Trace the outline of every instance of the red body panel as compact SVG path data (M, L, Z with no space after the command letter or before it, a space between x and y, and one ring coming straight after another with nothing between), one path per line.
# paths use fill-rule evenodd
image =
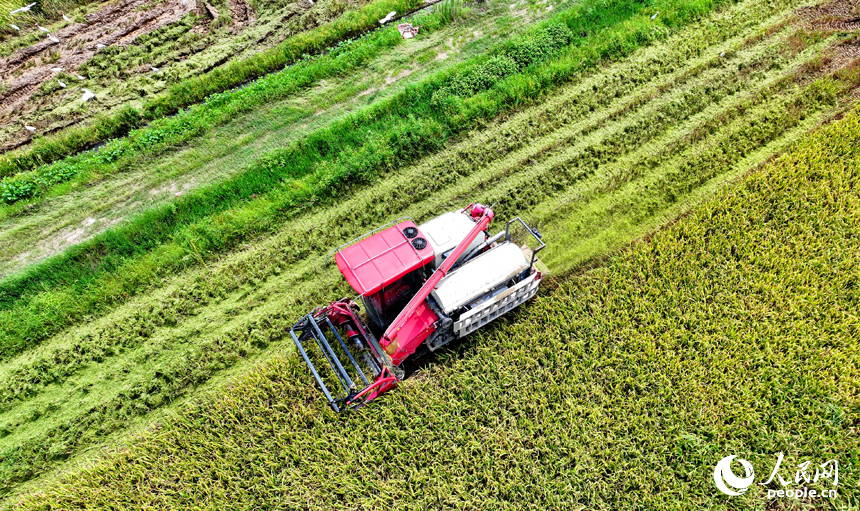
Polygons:
M435 254L429 242L423 250L416 250L401 230L407 227L417 228L412 221L405 221L388 228L336 253L335 258L338 268L352 288L359 294L363 296L372 294L402 278L409 273L425 265L434 259ZM423 237L419 230L418 237Z
M400 346L411 347L411 351L407 348L396 352L392 357L392 363L397 366L401 364L405 358L412 354L419 345L431 334L436 330L436 322L439 318L424 301L418 305L405 321L403 325L397 332L393 340L397 340Z
M429 309L426 299L477 236L487 227L494 217L494 213L491 209L479 204L471 204L470 216L476 223L472 229L445 260L427 280L406 306L389 326L383 335L380 344L396 366L400 363L394 360L401 362L415 351L426 338L413 335L422 332L414 329L410 332L404 332L405 327L418 321L414 318L424 309Z

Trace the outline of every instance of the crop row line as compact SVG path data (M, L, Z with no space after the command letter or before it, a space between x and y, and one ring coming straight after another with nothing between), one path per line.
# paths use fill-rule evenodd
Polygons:
M192 313L195 307L205 306L210 300L200 292L195 290L196 286L183 286L179 296L174 296L169 300L159 299L159 307L165 308L155 316L152 310L143 311L124 321L124 327L130 318L134 324L158 326L165 323L163 317L174 318ZM472 193L480 193L480 189L475 189L476 184L483 184L499 180L499 173L509 174L514 169L521 170L516 162L537 156L535 152L524 154L522 149L511 158L507 158L501 162L503 166L491 165L481 165L481 171L466 182L465 189L461 188L455 193L462 195ZM21 373L17 375L9 373L5 379L11 382L18 381L19 385L13 384L9 386L7 393L0 397L0 401L5 402L13 396L24 396L26 392L21 392L20 384L30 388L34 384L41 383L36 375L44 372L39 370L34 373L33 369L21 369ZM595 145L593 139L587 139L564 151L559 155L545 158L541 168L547 168L554 171L560 164L582 156L582 148ZM68 353L75 351L70 347L66 346L63 353L54 353L37 364L26 364L25 367L37 365L41 367L48 365L55 367L68 367L87 360L83 358L74 357L70 361ZM241 285L240 281L225 279L226 286L213 289L206 283L210 293L222 294ZM436 182L446 182L450 187L451 181L439 181L430 176L410 176L407 181L431 183ZM635 125L629 120L615 129L616 137L625 137L629 131L628 127ZM70 346L91 345L103 345L103 340L97 342L91 336L75 342ZM446 168L454 162L448 158L434 161L435 168ZM314 249L310 249L289 257L294 260L302 260L308 257ZM647 115L640 115L639 124L653 124L653 113ZM654 125L666 125L671 122L677 122L677 118L669 117ZM534 179L533 171L523 179L519 180L517 186ZM660 104L679 101L671 95L667 95ZM565 140L574 138L577 132L573 130L565 133ZM681 91L688 95L700 95L698 90ZM387 188L399 189L401 185L408 186L405 181ZM318 246L325 246L326 241L320 240L311 243ZM601 143L605 145L612 145L610 140L604 138ZM414 201L419 198L413 193L408 199ZM456 150L457 160L462 154L462 150ZM731 76L731 72L721 71L723 75ZM686 111L687 116L692 115L695 110ZM237 271L234 269L229 269L223 273ZM339 223L343 224L346 219L339 219ZM765 52L773 48L765 46ZM454 177L458 178L464 175L459 173ZM376 198L373 202L379 202L382 198ZM431 192L424 188L425 195ZM538 149L536 153L542 153L543 149ZM53 377L46 381L56 381ZM705 81L713 78L706 76ZM553 143L558 143L558 137L553 137L557 140ZM655 104L651 108L658 108ZM116 338L116 334L109 337ZM473 144L472 147L481 147ZM622 144L615 147L624 147ZM483 142L485 137L480 137ZM604 131L610 128L604 127ZM331 236L336 239L337 235ZM336 242L332 240L327 243ZM349 236L348 232L344 234Z
M136 221L98 237L40 265L20 278L5 282L1 286L6 307L20 301L13 311L4 310L0 319L7 354L16 352L40 341L81 317L103 309L106 303L117 303L157 277L194 264L192 241L197 251L211 257L232 247L251 236L270 231L285 219L300 211L308 201L332 201L344 187L369 179L389 168L437 149L443 140L444 126L439 119L408 117L400 108L424 108L408 98L433 91L433 87L423 90L415 88L393 103L394 110L382 109L382 104L357 117L337 124L335 130L348 138L331 138L330 130L299 144L295 150L305 151L311 162L318 162L309 175L304 161L279 152L264 158L256 169L231 182L191 195L169 206L151 211ZM450 128L465 128L472 120L511 108L503 99L526 93L517 89L505 89L514 83L533 88L531 74L514 76L491 90L463 101L464 114L442 117ZM658 38L650 26L638 22L629 26L622 23L618 35L609 29L594 36L608 41L600 52L613 52L621 32L633 42ZM242 200L256 188L261 192L291 173L293 168L302 169L303 177L285 180L278 191L253 200L247 207L212 216L211 211ZM609 55L575 45L574 54L562 61L569 71L594 65ZM547 90L569 79L571 72L561 73L557 65L528 69L546 73L540 86ZM612 4L604 7L623 20L632 15L628 6ZM574 12L559 13L575 25L585 22ZM354 124L377 131L369 138L354 129ZM46 284L57 290L47 293L38 293ZM577 51L583 51L592 56L586 63ZM548 24L539 29L536 34L558 25ZM204 222L188 223L203 216L209 218ZM62 282L69 286L64 290L56 286ZM698 12L694 10L683 15L692 16ZM445 78L433 86L446 84Z

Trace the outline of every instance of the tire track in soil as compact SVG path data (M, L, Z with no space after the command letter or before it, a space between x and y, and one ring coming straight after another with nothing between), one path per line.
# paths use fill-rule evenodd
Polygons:
M248 23L253 22L250 18L251 14L251 10L246 1L247 0L228 0L229 8L231 13L231 17L235 26L241 27Z
M846 0L836 0L822 4L818 6L806 7L799 9L797 13L798 18L803 21L806 28L813 30L823 30L852 31L860 29L860 5L856 1Z

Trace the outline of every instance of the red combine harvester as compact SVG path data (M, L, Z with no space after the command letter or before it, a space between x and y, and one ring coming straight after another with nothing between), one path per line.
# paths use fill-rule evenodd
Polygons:
M302 318L289 332L334 412L362 406L395 386L405 377L404 362L435 350L474 331L533 297L546 272L539 271L537 253L545 247L538 232L530 228L518 217L509 221L503 231L490 237L488 226L495 215L490 208L479 204L471 204L462 210L445 213L419 226L409 219L401 219L373 231L335 250L336 265L348 283L359 294L370 325L363 323L356 302L346 298L317 309ZM513 241L512 225L522 228L535 245L533 249ZM334 374L321 374L310 357L321 354ZM343 387L343 395L333 396L325 381ZM310 354L306 346L316 345L320 352ZM329 332L336 342L330 343L324 332Z

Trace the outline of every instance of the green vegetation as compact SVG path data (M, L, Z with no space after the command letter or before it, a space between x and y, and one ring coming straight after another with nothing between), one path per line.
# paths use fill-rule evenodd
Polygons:
M620 247L687 211L692 204L792 144L838 109L845 92L858 84L857 70L837 53L845 34L808 31L791 23L796 1L747 0L724 5L700 4L700 16L670 27L650 21L651 9L638 10L585 41L576 29L572 45L481 92L481 75L519 46L514 41L493 49L492 55L452 67L405 89L427 105L438 90L458 91L445 99L448 117L404 116L384 126L385 115L374 106L265 156L224 186L244 181L254 191L278 180L273 189L256 195L245 189L204 200L219 184L172 203L190 219L199 205L201 216L180 229L146 232L164 242L148 252L120 260L96 251L76 253L91 265L93 279L59 284L46 273L14 307L3 311L8 331L17 323L30 337L5 337L12 347L0 364L0 491L9 495L43 474L81 462L106 442L126 443L128 428L147 423L201 390L289 348L285 333L300 315L327 300L350 294L337 272L321 270L326 252L359 233L403 214L421 221L475 199L496 204L499 219L519 214L538 226L550 243L544 257L554 272L563 272ZM521 39L538 49L550 22ZM302 399L315 395L306 373L300 373L302 393ZM398 91L379 104L410 107ZM295 168L292 156L305 153L314 167ZM670 3L653 6L666 21L674 18ZM351 138L322 136L352 127ZM445 143L417 135L440 132L447 137ZM231 202L220 212L210 214L215 201ZM409 144L426 154L407 154L399 144ZM357 126L372 133L359 146ZM306 410L323 410L316 397ZM296 170L281 182L276 175Z
M0 184L0 198L9 204L39 195L77 176L80 181L103 177L124 169L143 156L157 156L206 133L243 113L248 112L289 96L325 78L342 78L382 52L399 44L403 41L394 26L374 32L368 37L342 40L326 54L314 59L307 53L294 64L281 72L270 74L239 90L215 94L207 97L205 102L187 109L174 116L159 119L142 128L131 131L127 137L113 140L97 151L92 151L4 179ZM444 25L449 16L430 16L420 16L419 22L425 31L431 31ZM120 124L127 126L139 123L143 119L136 110L129 108L120 113ZM124 130L119 124L112 124L108 131Z
M17 31L10 27L10 23L24 26L28 24L43 23L60 19L63 13L67 13L80 7L93 3L94 0L49 0L37 3L29 11L9 14L14 10L32 3L19 0L0 0L0 45L10 36L17 35Z
M587 3L558 14L555 20L533 30L533 34L498 51L504 54L523 51L525 55L543 55L543 37L557 22L564 22L572 34L582 34L556 58L543 65L532 65L483 93L467 98L450 97L443 112L433 106L433 93L454 83L456 75L470 75L486 64L481 61L460 66L452 73L428 79L398 95L355 114L284 149L266 155L244 172L222 183L196 191L171 204L150 211L122 227L111 230L0 285L0 356L7 357L39 342L78 319L116 303L151 282L154 277L201 261L273 227L305 204L339 196L350 183L370 181L385 172L439 149L446 139L492 117L535 98L576 76L576 72L635 49L638 45L667 35L649 24L648 17L640 14L642 7L619 3L594 7ZM714 6L712 2L686 3L675 13L668 10L663 23L676 24ZM608 28L602 30L587 14L590 8Z
M787 480L798 462L838 459L840 470L839 498L827 504L840 509L857 499L854 479L860 451L856 434L858 367L858 270L860 258L860 114L856 111L803 140L789 153L720 192L672 226L578 274L553 280L532 303L443 355L373 406L341 417L327 411L298 356L277 355L212 399L188 409L136 440L133 446L23 498L16 509L106 507L221 508L241 502L250 508L360 509L395 505L401 508L521 509L524 501L545 509L757 509L782 503L765 501L767 488L754 484L743 497L728 498L712 487L713 464L730 453L749 460L763 479L781 451ZM829 480L811 487L831 488Z

